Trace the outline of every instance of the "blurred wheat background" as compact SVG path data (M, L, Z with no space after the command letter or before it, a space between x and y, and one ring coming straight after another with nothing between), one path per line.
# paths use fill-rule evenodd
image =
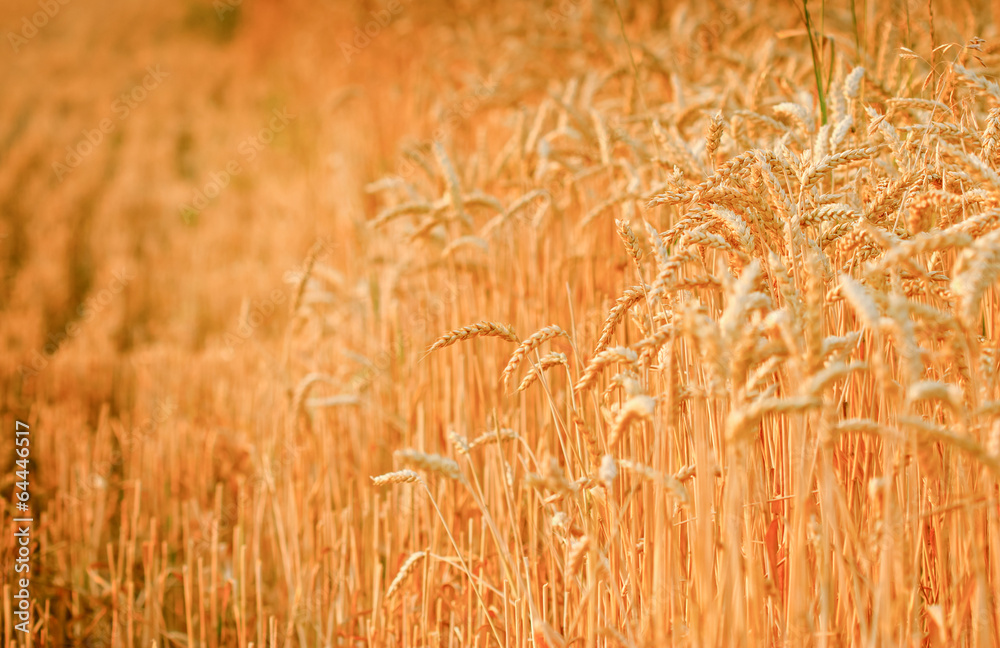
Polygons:
M199 0L155 4L46 0L0 6L0 337L3 646L165 646L1000 646L1000 294L1000 114L998 6L977 2L646 3L580 0L534 3ZM14 631L14 419L31 424L32 633Z

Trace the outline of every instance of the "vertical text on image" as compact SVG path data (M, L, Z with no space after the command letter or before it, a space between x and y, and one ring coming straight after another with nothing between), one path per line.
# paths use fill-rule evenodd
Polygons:
M14 563L14 614L19 622L13 626L20 632L28 633L31 626L30 614L31 610L30 582L31 560L31 523L33 519L30 515L29 503L30 497L29 484L30 429L28 424L21 421L15 421L15 489L15 508L20 516L13 519L16 530L14 534L17 553Z

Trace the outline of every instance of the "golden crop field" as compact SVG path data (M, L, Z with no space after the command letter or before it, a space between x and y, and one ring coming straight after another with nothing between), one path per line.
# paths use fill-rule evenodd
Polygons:
M486 2L203 0L157 3L37 0L0 5L0 388L2 646L320 647L1000 646L1000 5L971 0L784 2L573 0Z

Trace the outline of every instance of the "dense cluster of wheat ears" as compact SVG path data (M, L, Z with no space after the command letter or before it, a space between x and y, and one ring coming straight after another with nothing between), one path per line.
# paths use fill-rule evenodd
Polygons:
M596 344L584 345L573 320L545 326L519 342L510 325L486 320L443 334L428 351L479 336L499 336L516 345L499 379L505 389L524 369L521 392L534 383L551 416L546 442L530 445L491 419L475 443L453 431L449 437L465 468L441 457L409 455L411 463L453 480L479 510L492 575L472 580L486 627L502 646L504 633L529 631L539 645L570 645L573 637L612 637L626 645L650 637L715 645L734 637L833 641L905 638L998 640L1000 537L995 484L1000 475L1000 401L996 282L1000 276L1000 176L996 171L1000 109L994 107L976 127L974 107L1000 101L998 85L953 61L937 87L942 101L892 95L861 66L848 70L829 88L830 122L819 127L813 110L793 102L706 116L704 144L685 142L663 117L645 117L636 133L612 135L593 98L604 78L587 77L544 105L519 155L543 140L575 160L573 183L601 173L617 177L619 189L584 216L581 228L620 209L629 217L613 220L630 265L621 275L633 280L606 314ZM436 207L423 208L418 234L463 218L463 191L437 149L447 191ZM962 566L979 579L963 601L966 611L944 609ZM532 188L495 218L506 219L530 200L547 197L533 220L559 199ZM955 508L969 509L968 528L936 523ZM389 207L375 222L419 212L414 205ZM545 107L560 113L556 128L543 134ZM392 592L411 574L416 552L399 570ZM478 452L472 448L491 438L514 443ZM495 226L491 222L467 241L486 243ZM563 338L573 354L542 351ZM483 481L506 494L490 503ZM970 625L954 624L954 615L967 613ZM631 148L632 164L615 155ZM647 196L646 210L632 206Z

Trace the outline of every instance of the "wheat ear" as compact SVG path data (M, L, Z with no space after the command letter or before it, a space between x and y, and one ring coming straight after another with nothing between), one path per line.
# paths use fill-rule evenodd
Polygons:
M541 358L537 365L533 366L521 383L516 391L520 392L525 390L539 378L542 373L552 367L567 364L567 355L557 352L552 352Z
M370 477L374 486L381 486L398 484L403 483L418 483L422 481L421 476L413 470L407 469L386 473L382 475Z
M477 337L484 337L489 336L498 337L511 342L517 342L518 339L511 325L484 320L464 327L452 330L438 338L428 349L425 356L436 350L449 346L457 342Z
M385 599L388 600L398 591L415 569L417 563L427 555L425 551L418 551L413 553L406 559L395 577L386 592Z
M560 336L568 337L565 331L558 326L553 324L542 328L522 342L512 355L508 363L502 373L502 381L506 390L510 379L523 359L545 341L553 339Z

